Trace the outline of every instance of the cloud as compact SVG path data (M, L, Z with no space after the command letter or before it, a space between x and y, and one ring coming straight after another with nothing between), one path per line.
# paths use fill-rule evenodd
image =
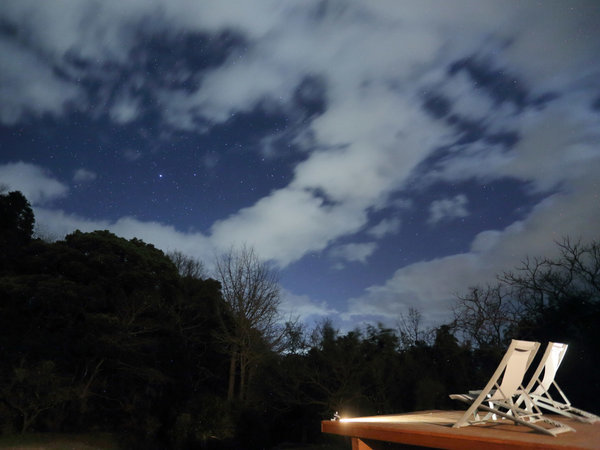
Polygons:
M431 147L444 136L445 129L435 122L409 98L391 95L387 90L377 88L363 89L361 95L354 95L333 104L320 116L312 122L310 128L317 140L326 150L317 151L296 167L294 180L291 185L322 189L332 200L357 202L373 206L386 199L389 194L400 188L423 157L432 151Z
M384 284L370 286L363 295L350 299L344 317L356 317L367 315L384 318L396 317L412 306L422 311L425 319L431 323L441 323L451 319L451 308L456 294L462 293L470 286L494 281L495 277L503 272L516 268L525 257L554 257L557 251L555 243L567 236L587 242L598 238L596 226L590 225L600 223L600 208L598 202L596 174L600 166L600 161L596 160L586 176L573 182L571 188L548 197L538 204L524 220L515 222L502 230L489 230L478 233L474 238L468 252L422 261L400 268Z
M214 248L206 237L200 233L178 231L173 226L151 221L142 221L132 217L123 217L115 221L103 220L94 220L59 210L42 207L35 207L34 212L36 219L44 234L59 239L76 230L87 232L98 230L109 230L119 236L128 239L137 238L149 243L166 252L178 250L190 256L205 261L212 261L214 254Z
M50 172L39 166L33 164L22 162L17 162L0 165L0 185L7 185L9 190L17 190L23 193L32 205L41 205L66 196L68 192L68 186L59 181L50 174Z
M373 242L367 243L352 243L338 246L331 249L329 253L332 257L344 260L350 262L358 262L365 263L368 258L373 254L377 247L377 244Z
M286 188L275 191L252 206L241 210L228 218L215 222L211 229L211 239L217 247L225 249L233 243L238 244L247 243L255 247L263 258L276 260L281 267L299 259L308 252L323 250L333 239L361 228L367 220L363 211L344 205L327 205L323 199L314 196L310 191Z
M9 24L19 24L18 34L30 42L35 42L44 54L59 61L67 56L76 57L81 61L94 60L98 62L115 61L124 62L135 41L135 28L133 24L145 18L147 19L158 12L160 1L135 1L124 4L114 0L109 0L102 2L82 2L75 0L62 0L60 5L24 0L8 0L3 3L2 14Z
M521 90L516 91L518 85L508 80L509 76L502 69L496 68L499 73L492 74L494 70L494 62L489 60L479 60L473 59L464 63L468 69L459 70L448 77L444 77L435 87L442 96L444 102L448 102L449 113L461 120L487 127L497 127L498 120L503 124L517 113L517 109L525 99L520 97ZM482 81L473 78L474 74L469 74L469 71L475 72L477 76L483 80L494 77L502 79L502 83L497 81L488 85L482 85ZM518 99L517 104L510 102L511 94Z
M217 167L218 164L220 159L218 153L214 152L206 152L202 158L202 163L205 168L211 170Z
M319 321L319 319L337 315L339 312L325 301L316 301L305 295L297 295L283 288L281 294L282 300L280 306L280 312L284 319L292 318L296 318L305 323L313 321Z
M131 162L133 162L138 160L142 157L142 153L140 150L128 148L123 151L123 155L125 159Z
M59 78L55 75L51 66L39 56L17 44L0 40L0 60L2 67L0 74L0 122L6 125L13 125L24 119L29 114L36 116L41 116L45 114L56 115L62 115L69 103L79 101L82 96L81 91L75 86Z
M112 230L112 223L107 220L94 220L77 215L67 213L61 210L42 207L33 207L37 226L44 237L48 237L52 239L63 239L66 235L78 230L85 232L89 232L97 230Z
M597 24L600 19L600 11L593 0L579 0L565 4L558 0L554 0L539 6L526 5L518 10L519 14L508 29L514 39L500 56L507 63L516 67L526 76L528 81L537 89L560 88L565 84L582 83L588 84L593 82L589 76L597 70L597 65L591 62L600 49Z
M469 286L471 280L480 281L495 275L478 269L479 260L476 255L467 254L454 255L429 261L414 263L397 270L392 277L383 284L368 287L363 295L348 300L348 310L343 314L347 318L359 316L369 316L389 320L397 320L401 314L406 314L409 308L413 307L423 312L424 318L430 322L438 320L448 321L451 311L450 307L454 295Z
M559 186L586 175L590 169L590 164L600 159L600 150L596 144L600 139L600 133L597 126L597 115L588 106L590 94L578 89L567 92L541 110L533 108L504 122L500 120L508 128L514 129L520 139L508 150L501 146L479 142L455 152L439 162L426 173L424 180L454 182L471 179L490 181L502 179L516 179L528 183L533 192L550 192Z
M365 99L347 98L339 105L330 107L326 112L312 122L311 127L320 142L326 145L325 149L311 152L307 158L295 166L293 179L288 186L273 192L252 205L225 219L216 222L212 228L212 237L218 245L227 246L231 240L251 243L264 257L275 259L282 267L301 258L306 253L323 250L337 238L356 233L368 223L368 211L385 206L391 195L400 189L431 146L445 132L428 115L409 100L388 94L385 90L373 87L373 92L363 92Z
M401 225L401 220L397 217L389 218L383 219L377 224L367 230L367 234L378 239L390 234L398 233Z
M430 205L428 223L433 225L441 221L445 221L454 219L467 217L469 214L466 207L468 202L467 197L463 194L459 194L452 198L447 198L433 201Z
M65 198L69 192L68 186L54 178L50 172L39 166L22 162L0 165L0 186L6 186L9 191L20 190L32 204L36 220L36 227L42 235L55 239L61 239L67 234L71 233L77 229L86 232L106 229L118 235L128 239L136 237L153 244L164 251L179 250L191 256L208 261L213 259L215 249L209 239L201 233L195 232L183 232L176 230L173 226L151 221L141 221L132 217L123 217L115 221L90 219L82 216L51 208L49 204L54 200ZM74 175L74 181L79 182L91 181L97 177L94 173L85 169L78 169Z
M125 96L121 98L112 104L109 113L110 116L113 121L119 124L125 124L133 121L139 117L140 113L140 107L138 101L130 97Z
M77 183L88 182L93 181L97 178L97 174L89 170L82 168L80 168L75 171L73 178L73 181Z
M522 138L509 155L504 165L498 173L530 181L536 191L548 191L563 183L585 176L589 173L590 167L600 159L600 149L597 144L600 139L600 132L596 126L597 119L591 111L585 112L584 104L579 105L580 114L573 114L573 108L583 100L576 95L565 95L567 96L546 109L543 114L527 116L523 118L523 123L520 131Z
M175 0L167 2L156 0L86 2L63 0L60 7L31 0L5 0L2 15L8 26L15 29L20 42L35 42L44 61L46 77L38 78L40 91L55 98L46 101L44 110L59 113L61 104L80 91L76 81L91 75L96 79L109 76L102 66L128 67L132 53L138 50L139 29L146 36L203 32L216 37L225 32L236 34L239 40L224 62L203 73L198 88L191 93L165 87L160 95L165 117L174 126L201 130L206 124L227 121L231 112L247 111L266 101L282 104L290 102L294 90L307 75L317 75L326 80L329 98L340 99L367 83L388 83L391 92L396 88L405 89L408 79L438 80L444 76L444 65L454 59L478 53L496 59L501 66L516 66L529 84L542 90L550 88L577 72L579 80L590 79L594 66L586 63L598 53L597 24L600 14L591 2L577 1L566 5L556 0L542 6L529 3L503 8L493 1L455 1L448 5L432 7L428 2L406 2L401 6L385 0L362 3L306 1L298 5L266 0L256 1L250 6L241 0L232 2ZM131 121L139 111L135 100L125 98L106 105L116 122ZM31 49L20 47L0 53L5 73L11 73L10 60L20 61ZM40 99L22 98L27 91L21 88L17 110L34 110ZM71 83L53 73L51 67L60 67ZM14 122L20 115L6 113ZM459 97L468 102L475 96Z

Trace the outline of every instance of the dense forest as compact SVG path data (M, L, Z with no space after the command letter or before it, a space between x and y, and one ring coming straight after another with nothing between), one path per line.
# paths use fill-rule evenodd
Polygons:
M596 412L600 383L596 372L600 362L600 242L582 243L565 239L557 244L561 253L554 259L528 259L512 271L498 275L497 284L467 288L456 300L452 322L425 330L417 309L398 319L398 327L369 326L342 334L327 320L310 330L300 323L277 321L278 281L251 249L233 250L217 261L215 279L208 277L201 263L178 253L168 255L139 239L125 240L107 231L75 232L55 243L34 237L34 215L26 198L19 191L0 194L0 435L36 431L68 432L105 431L117 433L126 448L271 448L286 442L308 443L324 441L318 422L331 418L336 411L348 415L386 414L428 409L461 409L447 395L484 386L512 338L565 342L571 345L557 378L575 405ZM251 289L236 283L251 279Z

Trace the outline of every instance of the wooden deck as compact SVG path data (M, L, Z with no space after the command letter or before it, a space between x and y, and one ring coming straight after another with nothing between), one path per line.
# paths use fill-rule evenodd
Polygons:
M562 417L549 416L574 428L577 432L566 432L555 437L539 433L525 426L518 426L508 420L501 420L491 424L469 426L456 429L451 427L462 415L465 411L444 411L434 410L395 415L353 418L336 421L322 421L321 428L322 432L352 437L352 450L362 450L390 448L388 443L392 443L433 448L460 449L546 449L564 450L569 449L600 449L600 423L586 424Z

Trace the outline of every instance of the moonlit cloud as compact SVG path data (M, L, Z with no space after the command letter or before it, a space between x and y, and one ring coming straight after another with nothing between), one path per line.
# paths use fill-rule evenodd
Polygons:
M367 260L377 248L377 244L373 242L367 243L351 243L331 248L330 254L332 257L342 259L349 262L358 262L365 263Z
M343 205L337 206L326 206L323 200L316 197L307 191L291 189L281 189L262 199L256 205L243 209L233 216L214 224L211 231L211 239L217 247L225 249L233 242L239 245L245 242L256 247L264 258L276 260L282 267L298 259L310 251L319 251L325 249L330 241L341 235L347 234L357 230L365 224L366 218L363 211Z
M585 179L579 180L577 187L570 192L552 195L536 206L525 220L514 223L502 230L493 230L482 232L476 235L468 252L411 264L399 269L384 284L369 286L364 295L350 300L348 316L373 315L383 317L395 317L413 307L425 311L428 320L434 322L450 316L454 295L462 293L470 286L494 281L496 275L514 268L527 256L552 258L558 250L554 244L566 236L585 242L598 237L596 227L580 225L600 223L600 207L598 201L597 183L591 174Z
M92 171L82 168L76 170L73 177L73 181L76 182L80 183L85 182L89 182L94 180L97 178L97 174Z
M265 257L272 258L284 266L310 252L322 250L336 238L358 232L367 222L367 209L381 207L392 193L401 187L436 138L436 132L441 133L440 129L423 111L413 110L415 105L406 104L401 100L384 98L383 93L373 92L373 97L359 104L344 104L327 112L312 123L318 138L329 145L341 145L351 140L345 147L314 152L295 168L295 177L288 187L275 192L249 207L213 226L213 236L221 246L231 239L255 245ZM375 103L370 109L369 101ZM319 198L322 192L326 198Z
M291 319L298 319L306 323L314 322L327 317L339 314L339 311L329 305L324 301L315 301L305 295L298 295L284 289L281 294L282 301L280 305L280 312L284 320Z
M366 231L371 236L377 238L381 238L386 235L396 233L399 229L401 225L400 219L396 217L394 217L387 219L383 219L378 223Z
M111 118L116 122L120 124L125 124L130 122L136 119L139 115L140 109L139 105L137 101L131 98L126 97L118 100L112 106L109 112Z
M142 152L139 150L128 148L123 151L123 155L125 159L131 162L133 162L139 160L142 156Z
M428 223L435 224L443 220L448 220L467 217L469 213L466 207L468 201L466 195L460 194L452 198L449 198L433 201L429 208L429 216Z
M0 61L2 61L2 69L0 73L0 122L11 125L23 120L28 114L35 116L41 116L45 114L61 115L69 103L81 99L81 92L77 87L55 76L51 67L40 56L17 44L0 40Z
M62 198L68 194L68 187L54 177L47 171L36 165L23 162L17 162L0 165L0 185L6 185L9 191L17 190L22 192L33 205L44 204L48 203L55 199Z
M349 308L345 318L367 316L385 318L385 322L397 320L401 314L406 314L410 308L415 308L420 311L425 311L427 320L433 322L449 316L451 312L450 308L453 295L461 292L469 286L471 282L492 279L494 275L493 269L488 268L481 270L479 255L467 254L453 255L433 260L415 263L399 269L383 285L375 285L368 287L362 296L350 299L348 303Z
M40 224L45 235L59 239L76 230L87 232L98 230L109 230L119 236L127 239L138 238L154 245L165 252L178 250L192 257L209 261L214 254L214 249L208 240L202 235L198 233L186 233L178 231L172 226L154 222L141 221L132 217L124 217L114 222L106 220L93 220L59 210L40 207L34 209L36 220Z

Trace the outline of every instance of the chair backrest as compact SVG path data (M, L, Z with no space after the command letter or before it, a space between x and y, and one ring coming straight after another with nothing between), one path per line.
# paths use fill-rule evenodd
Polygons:
M516 340L512 340L510 345L493 378L497 381L502 373L503 373L501 382L498 389L491 395L490 400L494 400L507 399L516 394L518 389L522 385L524 376L536 353L540 344L537 342Z
M568 348L568 344L549 342L545 352L536 370L533 375L531 380L526 389L528 393L532 389L535 382L538 381L538 386L532 394L540 395L547 391L551 386L554 380L557 371L563 359ZM539 377L542 370L544 370L543 380L539 380Z

